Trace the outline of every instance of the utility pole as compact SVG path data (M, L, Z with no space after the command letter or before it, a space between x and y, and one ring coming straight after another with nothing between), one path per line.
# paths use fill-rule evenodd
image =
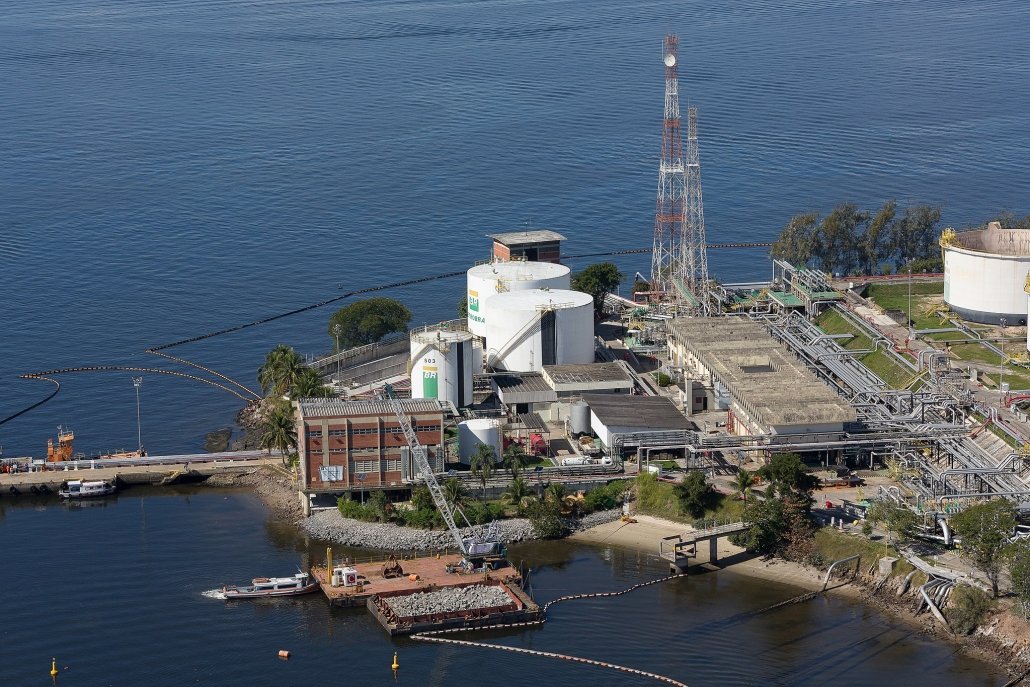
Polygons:
M339 341L340 335L342 331L342 326L338 323L334 324L332 329L335 336L336 342L337 370L337 381L339 381L339 375L341 366L340 355L340 345Z
M143 377L133 377L132 380L135 390L136 395L137 417L138 449L140 457L142 457L144 453L141 438L140 406L140 400L139 393L140 387L143 381Z
M1007 360L1007 355L1004 349L1004 329L1007 322L1007 318L1003 317L1000 320L1001 330L1002 328L999 346L1002 352L1001 361L1001 368L999 389L1002 393L1002 404L1004 407L1004 402L1007 394L1004 388L1004 377L1005 367Z

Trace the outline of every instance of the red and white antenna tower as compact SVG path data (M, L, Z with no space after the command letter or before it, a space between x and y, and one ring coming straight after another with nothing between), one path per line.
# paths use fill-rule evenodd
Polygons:
M663 60L665 67L665 103L651 273L652 290L666 295L669 299L678 301L701 314L709 314L711 309L707 268L699 160L696 133L696 109L688 109L688 144L686 157L683 147L678 89L678 37L669 34L663 41Z

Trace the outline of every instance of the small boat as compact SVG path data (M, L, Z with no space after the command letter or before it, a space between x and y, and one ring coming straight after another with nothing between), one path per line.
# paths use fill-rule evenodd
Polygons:
M66 499L80 499L106 496L116 492L116 487L113 483L99 480L95 481L73 480L64 483L58 493L61 498Z
M302 595L316 591L319 587L318 582L309 573L300 572L290 577L254 578L251 585L241 586L224 586L220 592L225 599L239 599L273 597Z

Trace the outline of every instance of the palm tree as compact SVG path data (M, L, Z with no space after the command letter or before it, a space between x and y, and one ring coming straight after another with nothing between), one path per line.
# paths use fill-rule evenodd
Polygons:
M483 443L478 446L476 451L470 458L470 469L473 475L477 477L481 483L483 495L485 499L485 490L486 484L493 472L496 461L496 454L494 449L491 445Z
M754 473L743 468L739 468L734 482L734 486L738 494L740 494L746 504L748 497L751 493L755 475Z
M297 439L294 421L292 414L292 405L281 403L273 407L264 424L264 431L260 439L261 446L270 451L277 450L281 453L284 466L288 464L288 457L297 448Z
M259 369L258 380L264 392L280 396L286 394L294 385L304 366L300 356L289 346L285 344L280 344L267 354L265 362Z
M504 499L516 507L520 514L524 509L534 498L530 485L520 476L515 476L511 484L505 491L503 495Z
M442 486L442 490L447 501L454 507L460 507L469 501L470 496L469 491L463 481L455 477L450 477Z
M512 443L504 452L504 464L510 473L513 479L517 478L520 473L524 470L528 463L529 457L523 450L520 444Z
M563 506L567 494L567 490L564 484L556 482L547 484L544 491L544 500L552 502L559 506Z
M323 381L320 375L313 368L304 366L301 370L295 381L291 391L291 396L295 398L314 398L312 397L324 398L333 395L332 391Z

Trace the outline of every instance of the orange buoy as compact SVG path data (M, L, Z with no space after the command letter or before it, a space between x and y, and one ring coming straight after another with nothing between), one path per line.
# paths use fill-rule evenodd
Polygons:
M290 656L290 652L287 650L280 650L278 653L278 657L282 659L288 659Z

